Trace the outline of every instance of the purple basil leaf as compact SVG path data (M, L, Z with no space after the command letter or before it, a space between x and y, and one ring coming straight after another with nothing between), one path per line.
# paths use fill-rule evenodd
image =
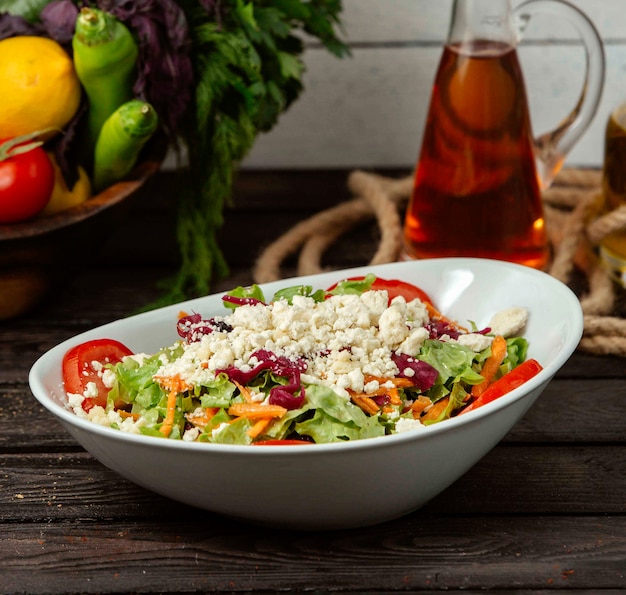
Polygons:
M27 35L31 35L40 36L45 35L45 30L41 25L29 23L26 19L20 16L7 13L0 13L0 40L16 36Z
M426 362L417 359L406 354L394 353L392 359L399 369L398 377L406 378L412 381L420 391L424 392L431 388L436 382L438 375L437 370L432 366ZM412 374L406 374L407 369L412 371Z
M391 399L389 395L377 395L372 397L371 397L379 407L382 407L390 403Z
M149 101L155 108L169 137L175 137L180 130L182 119L192 101L193 96L194 80L189 29L184 10L173 0L98 0L98 7L112 14L122 21L136 36L139 44L138 75L134 88L136 97Z
M288 384L272 388L268 399L270 403L282 406L289 410L301 407L305 397L303 388L300 379L300 374L308 368L305 360L301 358L292 360L284 356L278 356L267 350L258 350L252 355L260 362L247 372L233 366L220 370L216 370L216 374L225 373L231 380L243 385L249 384L258 374L267 369L278 376L287 378ZM299 396L295 395L299 391Z
M75 29L75 25L78 14L78 8L72 0L55 0L45 6L41 11L40 16L42 23L50 37L54 39L62 45L71 53L71 42Z
M303 404L305 399L304 388L302 388L298 396L289 391L288 387L282 386L271 388L268 402L273 405L277 405L283 407L288 410L299 409Z
M444 321L438 320L432 320L426 324L425 327L429 332L429 337L432 339L439 339L441 336L446 335L453 339L457 339L460 333L453 327Z
M177 323L177 333L188 343L197 342L205 335L214 332L228 332L232 331L232 327L223 321L214 319L203 319L200 314L196 313L180 318Z
M222 301L234 304L239 306L246 305L258 305L256 304L266 305L262 301L256 298L250 297L238 297L230 295L225 295L222 297Z

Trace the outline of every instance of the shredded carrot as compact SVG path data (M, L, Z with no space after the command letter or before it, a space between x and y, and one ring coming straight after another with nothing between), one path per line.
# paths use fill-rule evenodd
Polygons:
M370 396L356 395L351 395L351 400L365 412L371 415L375 414L379 411L379 407L376 403Z
M481 383L473 386L471 391L472 397L477 397L481 396L493 381L499 368L507 354L507 345L506 340L503 336L499 335L493 339L491 346L491 355L485 361L481 373L484 379Z
M118 414L123 418L131 418L135 420L136 422L139 418L139 414L132 413L122 410L117 410Z
M392 405L402 405L398 390L395 386L391 388L384 386L380 386L377 390L370 392L366 392L358 393L351 390L348 390L352 399L368 399L373 402L372 397L383 396L388 396ZM382 381L388 381L393 379L387 379L381 378ZM374 402L377 411L379 406ZM374 378L373 376L368 378ZM412 384L408 385L412 387Z
M380 396L388 396L391 404L397 405L401 405L401 401L398 390L397 388L392 388L380 387L379 389L373 392L367 393L359 393L354 395L354 396L363 398L368 397L370 398Z
M188 313L184 311L180 310L178 314L178 318L180 319L185 317L188 316Z
M387 393L390 398L390 403L394 405L401 405L402 403L401 398L400 400L399 392L397 388L393 388L395 389L387 389L388 391Z
M161 387L166 389L170 391L174 390L178 392L183 392L187 390L191 390L193 387L189 384L184 381L179 375L169 376L157 376L159 375L153 377Z
M424 302L424 304L426 307L430 318L441 321L447 324L453 328L457 329L464 332L470 332L466 328L462 326L457 322L447 317L440 312L430 303Z
M415 384L408 378L401 377L393 378L383 377L371 375L365 375L364 380L365 384L374 381L378 381L382 385L386 383L392 383L396 387L400 388L407 387L411 387Z
M206 427L214 416L219 410L219 408L210 408L208 407L204 409L203 414L194 416L190 414L186 414L186 419L197 427L202 428Z
M270 417L257 420L252 427L248 430L247 434L252 438L256 438L263 433L272 421Z
M420 395L412 404L410 408L412 412L414 418L418 419L421 415L425 408L431 405L431 400L427 397Z
M167 401L166 410L166 414L162 425L160 431L165 437L169 436L172 430L175 416L176 406L176 398L178 394L193 388L177 375L174 376L155 376L154 378L161 386L169 391Z
M251 391L246 387L242 385L238 382L236 380L232 380L232 381L236 386L239 389L240 393L244 399L247 403L251 403L253 402L252 395Z
M258 403L247 403L236 403L231 405L228 410L229 415L236 417L246 417L250 419L264 419L281 417L286 414L287 410L286 408L276 405L266 405Z
M438 418L448 405L450 397L446 396L435 403L420 419L423 420L434 420Z
M172 430L175 416L176 398L178 394L178 390L172 389L168 394L166 415L162 425L160 431L164 436L168 437Z

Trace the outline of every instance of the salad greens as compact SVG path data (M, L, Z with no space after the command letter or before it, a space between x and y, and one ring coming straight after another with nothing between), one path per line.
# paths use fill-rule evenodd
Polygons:
M152 355L135 354L116 364L104 366L108 389L107 406L89 409L74 406L75 413L117 429L173 439L228 444L247 444L294 440L323 443L363 439L423 428L459 414L491 385L526 360L528 344L524 337L495 335L491 328L469 330L441 315L431 303L418 299L390 298L384 282L371 275L343 282L325 291L304 285L280 290L268 301L259 286L237 287L222 298L228 313L205 320L197 313L182 316L176 325L180 340ZM503 349L496 362L496 340Z

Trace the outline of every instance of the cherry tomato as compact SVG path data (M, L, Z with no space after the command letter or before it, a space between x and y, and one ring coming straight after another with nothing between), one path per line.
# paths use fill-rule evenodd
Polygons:
M534 359L528 359L518 366L491 384L482 395L472 402L464 409L458 415L466 413L494 400L514 390L539 373L544 368Z
M371 287L371 290L387 290L390 303L396 296L403 296L407 302L414 299L418 299L426 303L433 305L432 301L428 294L418 287L410 283L398 280L388 280L377 277ZM349 277L347 281L359 281L364 279L364 276ZM339 284L337 282L326 290L331 291Z
M54 168L44 149L37 143L31 143L32 148L26 148L29 143L21 143L17 139L0 140L0 223L15 223L32 218L44 209L51 197L55 179Z
M253 445L269 446L274 445L306 445L312 443L306 440L290 439L269 439L261 441L255 442L254 441Z
M77 345L69 350L64 356L62 366L63 379L66 392L77 394L84 394L87 389L89 383L94 383L98 395L86 397L82 404L83 410L88 411L96 405L105 406L106 404L108 390L102 379L102 365L109 363L114 364L120 362L125 356L133 354L131 350L121 343L112 339L98 339Z

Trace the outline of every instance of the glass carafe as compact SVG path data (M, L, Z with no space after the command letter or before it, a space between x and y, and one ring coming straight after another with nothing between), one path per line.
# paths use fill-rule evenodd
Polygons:
M591 123L601 98L605 73L605 60L602 42L593 24L579 9L561 0L528 0L513 10L510 0L454 0L449 32L435 79L412 194L406 214L404 234L405 259L450 256L474 256L510 261L544 269L550 257L540 192L549 186L561 167L567 154ZM516 48L532 15L546 13L574 24L582 39L585 50L586 68L583 88L575 109L554 129L538 138L533 137L525 85Z

